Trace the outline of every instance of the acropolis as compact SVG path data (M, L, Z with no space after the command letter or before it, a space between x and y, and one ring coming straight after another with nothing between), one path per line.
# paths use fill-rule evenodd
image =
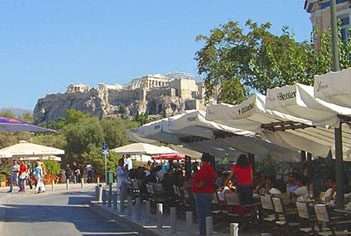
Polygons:
M65 93L50 94L43 98L39 99L34 111L34 117L36 121L42 122L53 121L64 115L67 109L74 109L100 118L113 116L120 117L131 117L138 113L142 114L147 112L151 115L156 115L169 116L193 109L205 109L205 87L203 82L196 81L194 75L179 72L166 74L158 74L146 75L139 78L132 79L128 84L124 85L117 84L111 85L103 83L99 83L97 89L81 83L68 85ZM212 103L216 102L216 95L206 102Z

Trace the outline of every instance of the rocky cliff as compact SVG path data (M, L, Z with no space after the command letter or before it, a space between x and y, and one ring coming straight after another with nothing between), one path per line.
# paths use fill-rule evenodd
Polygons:
M169 116L184 112L184 110L195 109L194 103L176 96L172 95L171 91L166 89L160 90L147 91L142 89L128 90L107 90L91 89L87 92L67 93L51 94L39 99L34 110L33 115L36 122L42 122L57 121L59 117L64 117L68 109L72 109L86 113L99 118L112 116L123 117L132 117L138 112L141 114L147 112L152 115L156 115Z

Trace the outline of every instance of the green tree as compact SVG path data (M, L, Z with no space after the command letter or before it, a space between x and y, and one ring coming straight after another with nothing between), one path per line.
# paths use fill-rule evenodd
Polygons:
M62 128L70 124L72 124L76 123L81 119L89 118L89 114L85 114L79 111L73 110L74 109L70 109L66 111L66 115L65 117L61 117L58 119L57 126L58 128Z
M229 103L239 103L250 95L250 91L258 91L265 95L267 89L296 83L296 82L312 86L314 75L329 72L331 65L330 32L326 31L320 33L314 30L310 41L296 42L294 34L291 34L288 27L282 27L282 35L275 35L270 32L271 24L267 23L259 25L251 20L247 20L245 29L241 29L238 22L229 21L227 24L221 25L218 28L212 29L209 36L199 35L196 40L204 42L204 46L196 54L199 74L203 75L205 79L206 93L207 98L213 95L217 86L221 87L219 101ZM349 56L351 51L350 39L347 43L339 42L341 68L346 68L350 66ZM320 46L318 47L314 44L317 40L320 36Z
M16 119L16 115L10 110L5 110L0 112L0 116L1 116L9 118Z

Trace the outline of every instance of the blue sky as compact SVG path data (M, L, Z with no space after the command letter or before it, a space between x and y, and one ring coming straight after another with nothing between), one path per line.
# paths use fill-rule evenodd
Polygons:
M260 23L272 22L272 33L280 34L282 25L288 25L296 35L297 41L307 40L312 28L308 14L303 10L304 0L158 0L62 0L56 1L38 0L0 1L0 107L17 107L33 109L38 99L49 93L65 92L67 84L80 82L96 87L99 82L110 84L125 84L132 79L148 74L182 71L196 74L197 66L194 60L195 52L201 48L201 43L194 41L197 34L208 34L211 29L230 20L238 21L243 25L248 18Z

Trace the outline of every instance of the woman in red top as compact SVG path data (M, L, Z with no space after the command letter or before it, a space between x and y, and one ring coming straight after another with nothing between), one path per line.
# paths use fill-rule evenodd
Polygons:
M20 167L18 178L19 178L19 188L20 188L19 192L25 192L25 183L27 176L27 166L26 166L24 161L23 160L19 163L21 164Z
M200 170L195 174L193 181L192 190L194 195L199 223L200 235L205 236L206 234L206 217L211 215L211 203L213 196L214 191L213 187L215 180L215 173L213 169L209 164L210 158L210 154L205 153L202 155L201 162L202 166Z
M238 159L236 164L232 166L231 172L227 179L225 183L226 186L230 180L236 175L238 184L237 188L240 199L241 202L246 203L252 203L253 199L253 172L252 167L249 163L247 156L245 154L241 154Z

